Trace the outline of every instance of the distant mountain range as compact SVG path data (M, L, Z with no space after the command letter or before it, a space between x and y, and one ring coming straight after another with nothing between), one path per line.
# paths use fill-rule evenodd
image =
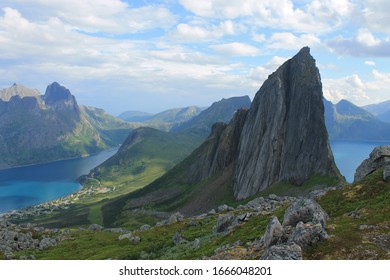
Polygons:
M134 123L135 126L146 126L162 130L168 131L174 126L187 121L198 115L204 108L199 107L195 106L188 106L190 107L178 108L170 109L153 115L148 113L136 111L128 111L121 114L117 117L125 121Z
M375 116L380 120L387 122L390 122L390 100L376 104L374 104L363 106L363 108L371 113Z
M90 107L79 106L75 98L68 89L55 82L48 86L43 96L36 90L27 88L19 84L14 84L9 88L0 91L0 168L7 168L22 165L32 164L88 155L113 146L121 144L131 130L131 125L119 119L110 116L102 110Z
M371 113L362 108L357 106L346 100L341 100L338 104L333 104L324 98L325 114L325 120L329 136L331 140L340 140L363 141L390 141L390 124L379 119Z
M151 182L159 177L191 153L195 148L201 144L211 131L211 126L216 122L229 122L239 108L249 108L251 99L247 96L226 99L213 103L210 107L202 111L197 115L186 122L183 122L175 126L169 131L158 130L151 127L142 127L134 129L114 156L91 171L90 176L100 180L105 184L113 184L118 188L123 187L123 192L127 192L135 188L139 188ZM191 111L196 112L196 107L185 107L187 108L170 110L156 115L152 118L171 122L174 121L178 122L182 113ZM151 124L145 122L144 125Z

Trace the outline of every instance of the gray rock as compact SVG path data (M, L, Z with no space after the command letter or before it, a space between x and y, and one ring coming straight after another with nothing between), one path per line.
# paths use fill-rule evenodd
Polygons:
M321 207L318 203L311 199L299 199L290 206L286 211L284 215L283 223L283 227L286 226L294 226L301 221L305 223L309 222L318 223L324 228L326 228L326 222L328 218L327 214Z
M383 175L384 182L385 181L387 182L390 181L390 163L386 165L385 164Z
M88 229L88 230L95 231L100 231L104 230L104 227L100 225L96 224L91 224Z
M267 248L278 243L281 239L283 236L284 230L277 217L273 216L269 222L266 228L266 230L263 238L264 246Z
M213 229L215 233L219 233L226 232L233 223L235 219L235 216L232 214L223 214L225 215L220 215L218 218L217 223L213 228Z
M174 244L178 244L182 243L186 241L182 235L178 232L177 231L172 239L173 243L174 241Z
M263 260L301 260L303 259L301 247L294 243L289 243L291 244L287 244L275 245L266 250L263 254L260 259Z
M152 227L150 225L146 224L140 227L141 232L142 231L148 230Z
M123 234L118 237L118 241L119 239L120 241L126 239L130 240L133 236L133 235L130 231L129 233Z
M262 208L264 204L265 200L263 197L259 197L255 198L255 199L251 201L246 204L245 203L245 208L255 209Z
M47 237L41 240L39 244L39 248L40 250L44 250L50 247L57 245L57 243L58 243L56 239Z
M290 237L287 242L290 243L295 243L301 247L302 248L308 248L312 246L322 239L327 239L328 237L327 233L326 232L322 227L320 224L307 223L299 222L297 225L295 230Z
M312 174L319 174L342 178L334 162L328 139L328 134L325 126L322 88L319 71L308 47L304 47L297 55L286 62L265 81L255 97L249 110L241 133L234 189L235 199L244 199L258 192L267 188L275 182L286 181L299 185L303 184Z
M354 182L358 182L366 176L379 168L385 168L385 170L387 165L388 167L388 161L390 157L390 146L378 146L374 148L374 149L370 154L368 159L364 160L361 164L356 170L355 174L354 175Z
M130 232L121 228L107 228L103 230L106 231L116 233L126 233Z
M213 215L217 213L215 209L211 209L208 213L208 215Z
M167 223L167 224L171 224L182 221L184 218L184 217L181 213L177 212L173 214L168 218Z
M223 212L227 212L229 208L229 206L225 204L223 205L218 206L217 211L219 213Z

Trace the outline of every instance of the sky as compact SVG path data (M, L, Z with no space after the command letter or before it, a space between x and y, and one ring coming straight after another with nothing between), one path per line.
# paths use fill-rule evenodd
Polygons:
M145 0L134 1L105 0L0 0L0 88L10 87L14 81L44 93L47 85L55 81L68 88L76 96L78 103L102 108L115 115L127 110L135 110L156 113L167 109L192 105L208 106L222 98L246 95L253 97L267 77L285 61L305 46L309 46L321 74L324 96L334 103L346 99L358 105L366 105L390 99L390 1L386 0L166 0L157 1Z

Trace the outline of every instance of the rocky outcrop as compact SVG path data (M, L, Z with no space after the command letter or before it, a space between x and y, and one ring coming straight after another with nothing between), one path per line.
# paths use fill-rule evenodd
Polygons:
M374 150L370 154L368 159L364 160L361 164L356 170L354 177L354 183L359 181L376 170L380 168L384 168L384 181L390 181L390 175L389 171L390 167L390 146L379 146L374 148Z
M257 93L248 114L241 134L234 192L237 199L242 199L250 196L262 190L279 181L285 181L300 185L306 181L313 173L335 177L340 175L333 158L328 139L328 135L325 127L322 88L319 72L314 60L309 52L309 48L305 47L295 56L283 64L277 71L270 75Z
M48 229L40 227L36 227L30 224L23 225L19 226L19 225L12 224L4 220L0 220L0 252L7 259L11 259L15 258L15 253L20 251L29 250L44 250L50 247L55 246L63 239L66 233L61 231L57 229Z
M269 247L279 242L283 235L284 231L284 230L277 217L273 216L268 224L263 238L264 246L268 248Z
M308 222L312 222L316 224L320 224L324 228L326 228L326 222L329 218L327 214L321 207L318 203L311 199L300 199L292 204L285 212L283 222L283 226L296 226L300 222L306 223Z
M266 252L262 255L260 259L263 260L301 260L303 259L301 247L294 243L289 243L291 244L285 244L277 245L273 246L266 250Z
M70 110L74 112L75 114L79 114L80 111L77 103L75 98L68 89L63 86L62 86L56 82L51 83L53 84L48 85L44 96L43 97L44 100L46 105L51 107L55 109L56 110Z

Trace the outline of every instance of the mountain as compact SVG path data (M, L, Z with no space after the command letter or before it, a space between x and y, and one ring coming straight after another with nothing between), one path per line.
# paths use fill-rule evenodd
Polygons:
M235 112L242 107L248 108L250 104L250 98L246 96L226 99L216 102L189 121L190 125L186 126L181 130L178 129L174 132L168 132L149 127L141 127L133 130L115 155L99 166L91 171L90 176L98 180L105 185L115 185L118 191L127 192L136 188L140 188L156 179L177 164L187 156L198 146L202 143L209 133L212 124L216 121L221 121L230 120ZM155 116L153 118L167 121L177 119L181 115L187 116L191 112L197 111L196 107L188 107L180 110L170 110ZM174 118L170 119L169 114Z
M196 130L201 132L206 133L205 137L210 133L210 129L214 123L218 122L222 122L227 123L233 118L235 112L240 108L249 108L251 103L250 97L246 96L239 97L233 97L225 99L225 98L217 102L214 102L209 108L205 109L202 113L195 117L183 123L179 124L175 126L170 130L173 132L178 132L188 130Z
M371 113L375 116L380 120L387 122L390 122L390 100L379 103L363 106L363 108Z
M149 113L138 111L127 111L118 115L117 118L121 119L127 122L142 122L150 119L150 118L154 115Z
M20 84L16 83L15 83L9 88L8 88L0 90L0 99L4 101L8 101L14 96L19 96L20 98L27 97L39 97L40 95L39 91L35 89L30 89Z
M325 116L326 126L331 140L342 140L365 141L390 141L390 124L380 120L371 113L362 108L361 108L346 100L341 100L338 104L333 104L324 98Z
M256 95L249 110L239 110L228 125L219 123L214 125L209 136L203 144L179 164L151 184L114 202L115 206L107 204L103 210L107 212L106 220L112 219L116 211L128 210L146 206L163 211L179 211L186 214L202 213L222 203L247 198L259 192L278 184L287 184L292 187L303 185L315 176L334 182L343 180L334 162L325 126L322 90L319 72L309 52L309 48L303 48L298 54L284 64L266 80Z
M7 168L15 166L38 163L68 158L84 156L121 143L130 131L130 126L119 119L109 118L107 114L95 109L78 106L76 99L66 88L55 82L47 87L44 95L40 95L38 91L29 89L16 83L9 88L1 90L0 109L0 116L1 120L0 127L0 168ZM102 120L111 119L107 123Z
M198 115L203 109L199 107L195 106L190 106L182 108L176 108L167 110L154 115L146 113L135 111L130 111L122 113L118 117L128 122L134 123L133 125L138 127L145 126L167 131L169 131L173 126L189 120Z

